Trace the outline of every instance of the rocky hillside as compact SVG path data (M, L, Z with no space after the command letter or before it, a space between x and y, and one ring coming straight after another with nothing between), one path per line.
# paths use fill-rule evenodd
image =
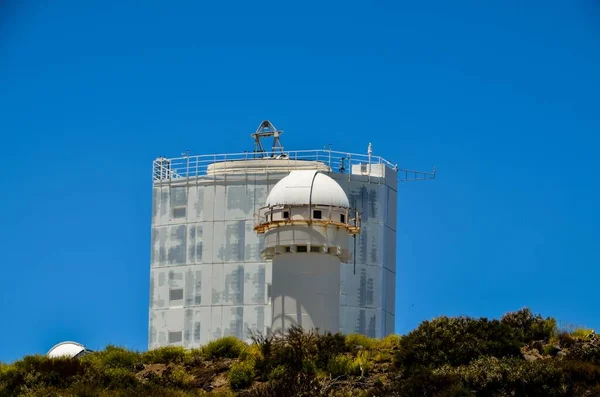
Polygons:
M169 347L141 353L111 346L78 359L51 359L41 356L29 356L11 364L0 365L0 396L295 396L552 396L600 396L600 338L591 330L558 331L554 319L535 316L527 309L505 315L499 320L442 317L424 322L415 330L404 336L389 336L378 341L360 335L322 334L295 329L283 337L254 335L254 344L249 346L233 338L223 338L196 350Z

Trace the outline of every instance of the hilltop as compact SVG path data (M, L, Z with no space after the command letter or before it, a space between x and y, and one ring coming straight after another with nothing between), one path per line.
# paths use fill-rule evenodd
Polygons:
M391 335L382 339L371 339L361 335L323 334L293 329L283 337L253 335L254 344L248 345L232 337L216 340L199 349L187 350L177 347L167 347L141 353L112 346L76 359L50 359L43 356L29 356L10 364L0 364L0 396L242 396L246 397L271 396L407 396L600 396L600 339L592 330L578 329L558 331L555 319L533 315L529 308L504 315L500 320L477 319L465 317L441 317L422 323L413 331L404 336Z

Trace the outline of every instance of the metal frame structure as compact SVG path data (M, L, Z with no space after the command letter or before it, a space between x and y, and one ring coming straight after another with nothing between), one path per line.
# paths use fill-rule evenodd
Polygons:
M261 158L268 157L268 154L263 147L261 139L268 137L273 137L273 142L271 152L272 153L278 152L280 157L285 155L283 147L279 138L282 133L283 135L284 130L279 130L268 120L263 120L255 132L251 135L255 142L254 154L254 158Z
M379 156L351 153L322 149L307 150L287 151L283 156L281 151L262 152L262 172L268 172L282 167L281 159L290 160L285 166L291 171L297 168L293 161L309 161L320 162L329 168L329 172L351 175L353 165L366 166L364 175L369 175L370 165L381 164L394 170L405 177L398 181L403 182L434 179L436 175L436 169L430 172L400 169L397 165ZM187 156L172 158L159 157L153 161L153 181L157 183L184 178L193 178L208 175L209 165L225 162L256 161L257 152L251 153L245 152L243 153L234 153Z

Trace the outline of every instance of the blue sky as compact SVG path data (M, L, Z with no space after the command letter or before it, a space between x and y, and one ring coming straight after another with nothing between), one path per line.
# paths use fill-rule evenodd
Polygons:
M98 349L109 343L144 350L147 340L151 197L151 161L159 155L176 156L188 149L193 153L236 152L253 149L249 134L266 117L286 131L283 140L287 148L310 149L333 143L333 149L363 153L371 141L375 152L405 168L439 169L436 181L400 185L396 332L407 333L423 320L442 315L498 316L524 306L565 323L600 328L598 302L600 197L596 167L600 127L600 2L591 0L560 1L362 2L232 2L74 1L35 2L25 0L0 3L0 117L2 178L0 244L0 361L11 361L29 353L43 353L59 340L72 339Z

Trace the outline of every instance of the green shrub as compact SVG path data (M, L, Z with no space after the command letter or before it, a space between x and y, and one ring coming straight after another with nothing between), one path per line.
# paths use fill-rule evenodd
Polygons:
M374 339L361 334L354 333L346 336L346 340L345 342L348 349L364 348L369 349L374 348L378 341Z
M331 359L327 367L328 372L334 377L337 377L350 375L354 373L353 359L347 355L341 354Z
M567 332L562 332L558 334L556 338L561 348L568 348L570 347L578 341L569 333Z
M541 353L545 355L555 356L560 350L559 348L552 344L548 344L544 346Z
M594 330L590 329L582 328L576 328L571 334L573 337L578 338L586 339L587 338L594 334Z
M459 377L454 375L435 373L431 369L423 367L419 367L414 369L408 377L401 376L393 377L390 382L376 385L368 390L366 395L370 397L406 397L419 396L452 397L476 397L471 391L463 385ZM502 393L492 397L505 397Z
M184 364L190 366L196 366L201 365L201 364L204 360L204 355L202 351L202 349L190 349L185 352L184 360Z
M15 362L11 365L3 367L0 373L0 396L6 395L8 396L17 395L24 391L36 389L43 386L62 388L66 387L84 376L86 372L86 364L77 359L65 358L56 358L52 359L41 355L36 355L32 356L27 356L21 360Z
M243 342L232 336L228 336L210 342L202 348L202 352L205 357L209 359L228 358L238 358L247 347L246 343Z
M316 347L317 355L315 359L315 363L318 368L322 369L327 367L329 361L334 357L346 351L346 339L344 335L340 333L334 334L330 333L316 335Z
M483 357L475 360L466 366L454 367L446 366L436 371L437 374L454 375L460 377L465 384L478 395L493 396L513 395L527 397L581 395L592 395L587 393L591 386L597 385L600 380L600 371L597 367L569 361L557 361L539 360L531 362L513 358L505 358Z
M454 366L467 364L472 360L481 356L503 357L508 356L520 356L520 349L521 341L516 332L509 326L497 320L488 321L486 318L476 319L461 317L454 318L440 317L431 321L425 321L416 329L400 339L400 348L397 353L396 358L397 363L408 367L419 366L437 367L445 364L449 364Z
M268 378L269 381L275 381L280 380L285 378L287 374L287 369L284 365L280 365L276 367L269 373Z
M228 376L229 381L232 389L237 390L241 389L246 388L252 384L255 376L254 365L253 361L241 361L243 362L238 362L232 365L229 371Z
M142 356L138 352L130 351L124 348L108 345L104 351L97 352L81 357L86 361L92 361L99 360L98 364L104 368L118 368L133 369L134 366L142 361Z
M252 340L258 347L262 356L256 360L256 369L257 373L262 380L267 379L271 371L278 366L285 366L294 376L297 372L304 371L316 372L319 353L318 341L320 337L317 331L312 331L304 332L301 327L291 327L286 334L277 336L256 334L251 335ZM331 354L325 351L321 354Z
M377 340L374 347L377 349L384 350L390 350L397 349L400 347L400 343L401 337L395 334L391 334L381 339Z
M138 380L135 375L132 371L124 368L107 368L104 372L104 383L108 389L115 390L119 390L135 388L138 384Z
M166 378L166 382L169 386L173 386L179 388L188 389L196 387L197 383L195 377L188 372L183 366L179 365L175 365L168 368L168 369L163 376Z
M370 359L370 356L368 351L363 350L358 353L356 358L353 361L352 366L352 370L353 374L363 376L361 377L367 376L370 372L372 368L372 363Z
M509 313L503 315L501 321L520 333L520 337L524 343L540 340L548 340L557 333L556 320L552 318L543 318L539 315L534 316L530 309L525 308L518 311Z
M166 346L146 351L148 352L143 353L143 361L148 364L155 363L167 364L172 363L183 363L189 355L189 352L181 346Z

